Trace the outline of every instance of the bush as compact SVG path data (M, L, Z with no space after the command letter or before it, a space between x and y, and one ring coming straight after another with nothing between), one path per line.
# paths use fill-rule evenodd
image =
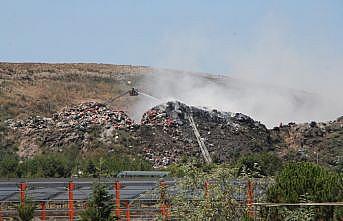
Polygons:
M93 192L91 198L88 203L88 207L80 214L81 220L82 221L106 221L113 220L113 218L111 214L112 204L111 206L112 198L113 198L108 192L106 188L107 187L102 184L96 183L93 188Z
M257 178L268 176L274 176L279 169L281 168L282 164L282 163L281 159L276 156L275 154L271 153L260 153L258 154L254 154L242 157L238 162L236 166L238 168L238 172L237 176L245 176Z
M16 173L18 166L19 162L19 158L17 155L8 153L4 152L6 153L0 153L0 177L12 178L17 177L17 173Z
M22 203L18 206L17 210L18 214L18 217L20 221L31 221L34 217L34 215L35 205L29 201L24 202L26 203Z
M269 202L284 203L296 203L301 202L304 198L309 202L337 202L343 200L343 179L342 175L315 164L306 162L299 163L291 163L285 166L280 172L276 178L276 183L267 192ZM316 209L316 219L332 220L334 216L334 208L331 206Z
M232 170L224 165L218 166L211 166L208 171L204 171L203 169L191 164L181 166L178 171L183 171L179 173L184 175L177 184L177 193L173 192L173 196L166 198L171 201L172 213L172 217L182 220L204 220L204 216L208 220L239 220L245 212L233 196L233 187L228 180L232 179L234 174ZM206 181L208 183L207 188L203 187Z
M99 155L101 156L95 156L91 158L81 161L80 169L82 172L83 176L90 176L97 177L100 175L104 177L112 177L117 175L120 171L127 170L151 170L153 169L150 163L146 161L139 158L135 158L130 156L121 156L117 155L107 156Z
M18 172L23 177L58 177L56 178L65 177L70 177L74 164L72 160L68 160L67 157L60 154L51 154L47 155L42 155L36 156L32 159L28 159L21 164L20 164Z

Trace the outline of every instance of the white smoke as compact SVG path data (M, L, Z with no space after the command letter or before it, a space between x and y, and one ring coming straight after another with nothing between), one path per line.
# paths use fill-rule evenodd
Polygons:
M213 57L225 57L225 59L218 59L221 63L225 60L229 71L223 78L213 75L207 76L203 74L177 73L165 70L157 70L153 75L146 75L139 87L149 94L161 98L161 102L177 99L190 105L205 106L221 110L233 112L239 112L249 115L270 127L283 123L293 122L322 121L332 120L343 114L342 84L343 80L343 59L337 55L331 55L329 50L312 50L305 47L300 48L290 40L290 31L284 26L279 27L272 15L268 15L265 20L257 28L256 36L252 36L253 41L247 47L239 48L232 48L229 52L224 46L221 52L214 53L214 50L220 50L215 42L211 48L211 40L198 33L186 32L182 34L171 35L168 39L164 39L162 48L166 51L160 57L159 66L185 70L199 70L206 58L213 63ZM135 106L136 120L140 117L142 113L159 102L142 96L140 100Z

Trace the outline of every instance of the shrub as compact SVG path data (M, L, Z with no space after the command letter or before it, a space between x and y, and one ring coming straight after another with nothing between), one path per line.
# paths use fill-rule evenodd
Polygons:
M9 154L11 153L3 152L5 153L0 153L0 177L4 177L8 178L17 177L17 173L16 172L18 167L19 161L19 157L14 154Z
M241 158L238 162L236 166L238 169L238 176L245 176L257 178L262 177L275 175L277 171L281 168L282 164L282 161L275 154L271 153L261 153L257 154L254 154L245 156Z
M276 183L267 192L269 202L284 203L298 203L305 197L307 202L337 202L343 200L343 183L342 174L335 173L335 172L315 164L306 162L299 163L291 163L285 166L280 172L276 178ZM334 216L334 208L331 206L316 209L316 218L318 219L331 220Z
M19 220L22 221L29 221L33 220L34 216L35 205L32 202L28 201L24 202L26 203L21 203L18 207L17 209L18 215Z
M208 171L204 171L201 167L200 169L194 165L189 164L189 165L180 166L180 174L184 174L177 184L177 193L173 193L171 198L172 214L173 217L181 220L204 220L205 216L207 220L240 220L245 211L240 206L233 197L233 187L228 180L232 179L234 174L232 170L224 165L218 166L212 166ZM207 188L204 187L205 182L208 182Z
M80 214L81 220L82 221L106 221L113 220L111 213L112 206L111 203L113 197L109 194L106 188L107 187L102 184L98 183L96 183L93 188L93 192L91 198L88 203L88 207Z

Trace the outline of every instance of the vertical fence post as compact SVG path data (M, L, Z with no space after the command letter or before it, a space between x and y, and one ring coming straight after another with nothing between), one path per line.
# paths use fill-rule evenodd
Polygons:
M3 221L2 211L1 208L1 203L0 205L0 221Z
M118 219L120 218L120 190L121 186L119 181L116 181L114 186L115 190L115 203L116 207L115 209L115 213Z
M46 219L46 204L44 201L40 203L41 207L41 221L45 221Z
M205 194L205 198L209 197L208 196L208 189L209 185L208 181L205 181L204 186Z
M166 212L165 197L165 186L166 186L165 182L161 179L159 184L160 190L160 203L161 201L160 209L162 217L162 220L165 220L166 216Z
M166 207L166 214L167 220L171 220L171 206L168 204Z
M126 220L129 221L130 221L130 205L128 200L126 203Z
M247 201L248 215L250 218L254 218L253 203L254 201L253 196L254 198L253 188L253 184L250 179L249 181L248 179L247 188Z
M68 207L69 217L69 221L73 221L74 219L74 196L73 191L75 187L75 184L73 182L69 182L68 185Z
M21 204L24 204L25 202L25 194L27 186L27 184L25 183L21 183L19 184L20 192L20 200Z

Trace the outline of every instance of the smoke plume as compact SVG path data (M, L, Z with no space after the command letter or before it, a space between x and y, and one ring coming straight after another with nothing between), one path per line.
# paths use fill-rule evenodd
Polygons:
M160 57L159 66L178 69L199 71L205 62L214 63L218 60L218 65L227 65L227 74L218 75L218 73L208 74L169 71L164 69L156 69L156 73L146 76L138 87L147 93L159 98L161 102L172 100L179 100L189 105L204 106L220 110L234 112L240 112L248 115L270 127L276 126L280 123L334 120L343 114L342 84L343 80L343 57L331 52L330 43L325 41L325 36L321 36L324 47L317 49L305 46L301 47L289 37L290 30L284 25L279 28L280 24L274 22L273 15L268 15L266 21L256 27L256 34L246 47L238 46L222 47L202 33L185 32L181 34L172 35L164 41L161 47L164 51ZM160 102L143 96L135 107L136 119L140 118L141 114L149 108Z

